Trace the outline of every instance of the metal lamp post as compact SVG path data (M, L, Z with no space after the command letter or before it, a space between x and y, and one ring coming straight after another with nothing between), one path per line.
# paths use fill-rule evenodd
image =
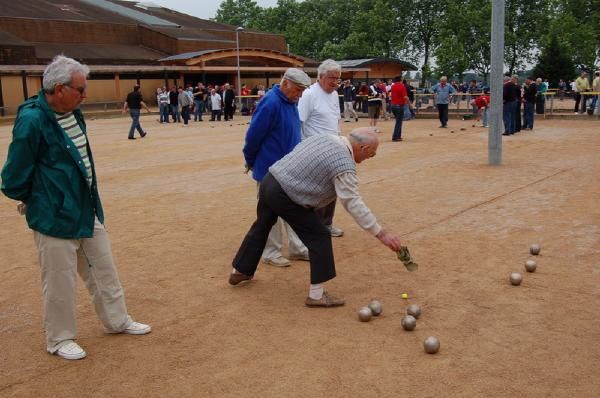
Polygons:
M238 101L241 105L241 79L240 72L239 41L239 33L245 30L241 26L236 28L236 42L237 70L237 75Z
M488 138L488 164L493 165L502 165L502 119L503 105L502 101L503 91L503 84L504 48L504 34L505 4L505 0L492 0L491 40L491 71L490 76L491 90L490 97L491 99Z

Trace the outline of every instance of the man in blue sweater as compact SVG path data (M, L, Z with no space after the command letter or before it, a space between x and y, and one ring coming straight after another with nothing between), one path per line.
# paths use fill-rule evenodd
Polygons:
M298 110L296 105L305 88L311 84L309 76L301 70L294 68L289 68L285 73L279 85L275 85L259 103L247 132L243 152L247 169L252 170L252 176L257 182L257 190L269 167L286 155L301 141L301 128ZM290 260L301 260L308 261L308 250L292 229L283 220L279 219L270 232L266 246L262 254L263 262L274 266L285 267L290 265ZM282 255L282 234L284 226L287 230L289 259Z

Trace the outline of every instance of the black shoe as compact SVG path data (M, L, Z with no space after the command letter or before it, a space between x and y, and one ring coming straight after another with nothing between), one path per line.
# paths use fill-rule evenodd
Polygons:
M398 138L400 139L392 139L393 142L398 142L402 141L402 138Z
M148 134L146 133L142 133L144 134L140 134L141 138L143 138Z
M506 132L502 134L504 136L508 136L512 134Z
M128 137L129 140L134 140L137 138L133 137Z

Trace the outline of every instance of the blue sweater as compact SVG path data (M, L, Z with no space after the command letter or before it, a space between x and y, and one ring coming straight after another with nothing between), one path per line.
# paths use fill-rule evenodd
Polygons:
M290 152L301 140L300 121L296 103L290 101L280 90L277 84L259 103L247 131L243 151L244 156L247 166L253 169L253 178L259 182L264 178L270 166Z

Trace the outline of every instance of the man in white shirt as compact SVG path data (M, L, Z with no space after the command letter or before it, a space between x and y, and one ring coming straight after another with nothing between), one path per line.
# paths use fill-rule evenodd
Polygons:
M302 129L302 139L321 134L339 135L340 131L339 127L340 113L339 99L337 94L338 82L341 76L341 67L338 63L331 59L326 59L318 68L318 80L303 92L298 104L298 108ZM321 217L325 226L330 230L332 236L337 237L343 236L343 230L332 225L332 221L335 211L335 200L332 203L321 209L316 211Z

